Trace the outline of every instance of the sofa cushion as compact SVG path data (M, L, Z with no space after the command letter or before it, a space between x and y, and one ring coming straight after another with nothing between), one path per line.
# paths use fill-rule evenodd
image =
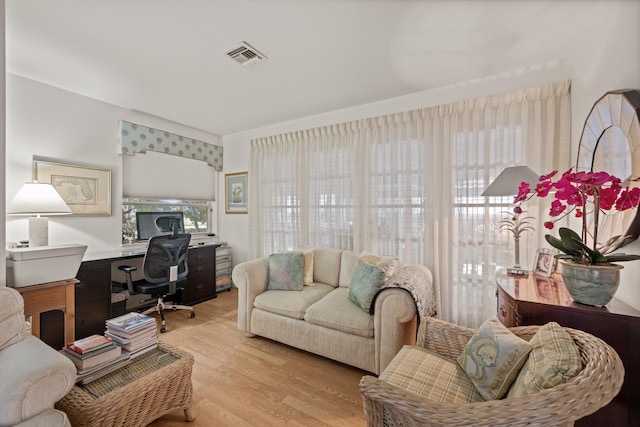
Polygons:
M374 333L374 327L373 316L365 312L348 300L348 289L340 287L335 289L323 298L311 305L307 310L304 316L305 321L331 329L368 338L373 337Z
M525 363L532 348L531 344L515 335L494 316L482 324L468 342L458 358L458 362L465 371L480 393L487 400L500 399L505 395L516 378L521 368Z
M353 251L346 250L342 252L341 261L339 280L339 286L342 287L348 288L351 282L354 271L359 259L359 254Z
M269 275L267 287L268 290L301 290L303 286L304 272L304 255L300 252L291 252L289 253L274 253L269 256Z
M444 402L459 404L484 401L484 400L462 368L453 360L432 352L422 347L405 345L392 360L378 378L431 401Z
M319 283L324 283L336 287L338 286L342 251L337 249L323 248L318 248L314 250L314 282Z
M349 288L348 297L350 300L368 313L375 295L380 289L384 283L385 279L384 271L379 267L360 260L356 266Z
M530 342L532 349L526 362L515 381L509 390L507 397L521 397L537 393L543 389L552 388L559 384L566 382L577 375L583 369L578 349L570 335L559 325L554 322L550 322L539 329Z
M375 265L379 267L384 271L385 275L385 281L389 279L395 272L399 266L400 262L397 256L379 256L371 253L367 251L363 251L360 255L360 259L370 264Z
M281 290L268 290L256 296L254 303L254 307L270 312L297 319L303 319L305 312L309 306L316 302L336 288L325 284L317 283L313 286L304 287L300 292L293 292Z
M314 271L314 253L313 249L307 249L302 251L304 258L304 271L303 284L309 286L313 285L314 283L313 275Z

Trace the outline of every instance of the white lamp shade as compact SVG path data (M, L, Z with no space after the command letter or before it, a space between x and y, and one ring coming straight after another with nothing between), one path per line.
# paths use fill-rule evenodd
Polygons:
M64 215L73 213L70 208L51 184L41 183L34 181L25 183L8 205L6 212L11 215Z
M539 181L539 176L527 166L522 165L505 168L485 190L480 196L510 196L518 194L518 189L522 181L523 182L528 182L533 186Z

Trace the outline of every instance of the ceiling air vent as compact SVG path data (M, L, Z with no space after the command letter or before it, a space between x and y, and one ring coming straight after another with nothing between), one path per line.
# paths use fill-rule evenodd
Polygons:
M238 62L242 65L246 67L264 59L267 59L267 57L245 42L241 42L240 44L236 46L231 49L224 52L228 56Z

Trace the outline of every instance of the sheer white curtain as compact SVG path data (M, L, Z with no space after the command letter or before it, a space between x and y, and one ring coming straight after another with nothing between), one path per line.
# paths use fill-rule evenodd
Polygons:
M570 165L570 83L562 82L483 98L257 139L251 142L250 217L253 257L259 257L277 251L306 247L331 247L398 255L402 261L424 264L434 272L440 317L452 322L473 327L495 312L495 284L493 278L496 267L512 265L513 243L511 236L500 233L497 223L509 209L512 198L486 198L479 196L504 167L525 163L540 174L555 169L566 170ZM523 243L521 259L525 263L532 262L536 247L543 246L542 219L533 206L528 209L538 220L537 230Z

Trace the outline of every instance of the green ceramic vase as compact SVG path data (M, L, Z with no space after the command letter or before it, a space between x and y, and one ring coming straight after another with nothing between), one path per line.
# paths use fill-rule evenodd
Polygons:
M624 267L616 264L606 265L585 265L573 263L565 260L560 260L561 273L565 287L576 302L583 304L601 307L605 305L612 299L618 288L620 281L620 271Z

